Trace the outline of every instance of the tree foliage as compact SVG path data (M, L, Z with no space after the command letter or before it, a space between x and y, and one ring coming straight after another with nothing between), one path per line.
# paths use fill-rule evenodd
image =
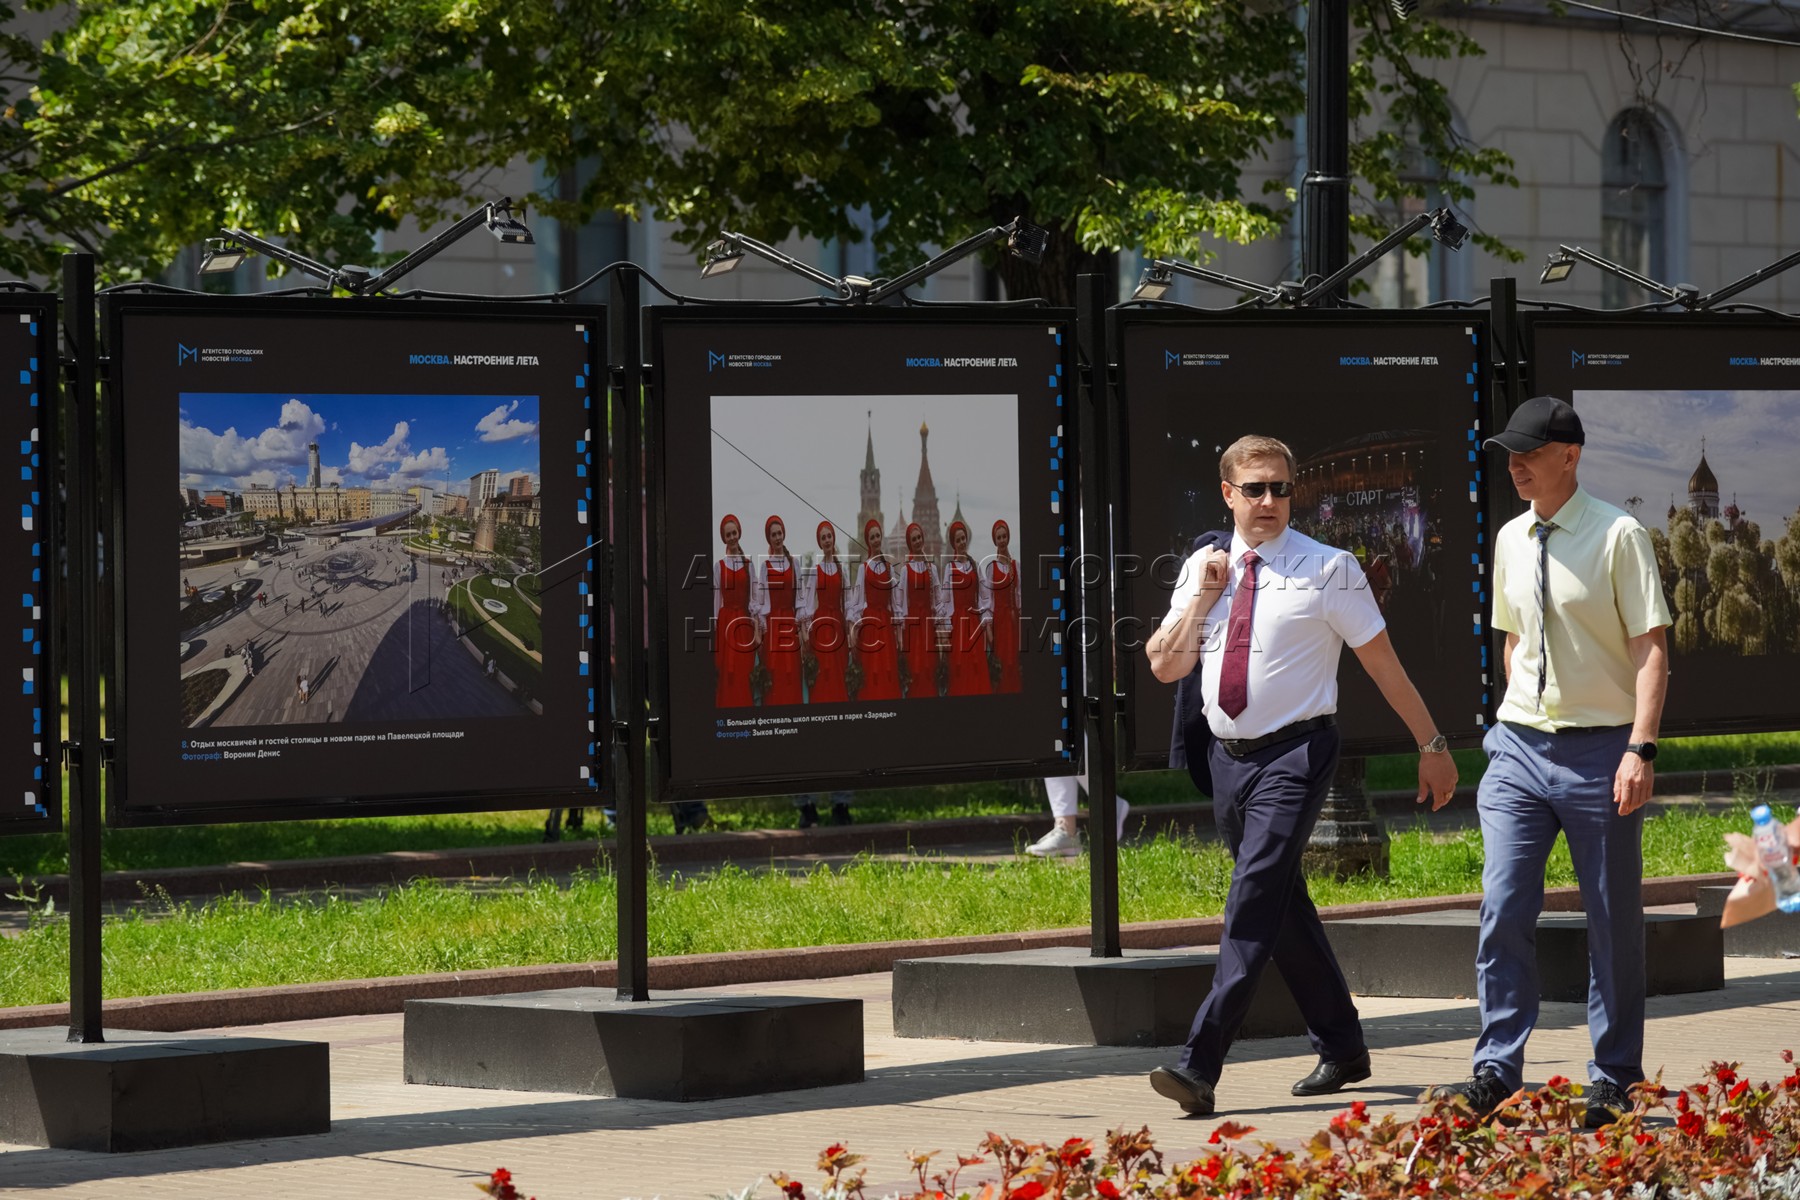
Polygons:
M1283 142L1304 106L1303 41L1296 8L1237 0L977 0L928 6L890 0L338 0L85 0L43 45L18 35L10 10L0 7L0 70L10 103L0 133L0 203L10 235L0 247L0 269L45 274L65 248L94 250L112 279L153 273L221 223L238 224L330 261L369 261L375 233L410 215L429 223L492 193L490 175L523 157L551 177L589 161L600 163L576 198L533 197L558 218L652 211L696 249L724 226L774 241L794 233L854 242L872 234L884 271L912 265L922 253L1022 215L1051 229L1051 254L1041 272L1005 258L999 264L1011 292L1067 299L1074 275L1120 247L1202 258L1207 237L1243 243L1276 234L1293 216L1288 180L1248 196L1243 173ZM1504 155L1464 144L1452 128L1444 90L1419 65L1480 50L1467 36L1423 19L1396 25L1382 2L1353 0L1359 31L1353 103L1370 128L1353 151L1364 197L1377 204L1427 187L1406 164L1424 153L1450 196L1466 199L1476 181L1512 182Z

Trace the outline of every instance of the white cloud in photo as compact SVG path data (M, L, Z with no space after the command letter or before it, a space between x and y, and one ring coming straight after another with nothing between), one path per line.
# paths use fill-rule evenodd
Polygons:
M1579 473L1583 485L1593 496L1624 508L1633 496L1643 500L1637 516L1648 527L1666 529L1668 507L1688 505L1688 483L1703 453L1719 485L1721 509L1733 502L1770 537L1776 537L1800 505L1800 474L1795 473L1791 451L1781 433L1800 427L1800 391L1728 391L1578 390L1572 398L1587 433Z
M399 461L392 472L394 476L415 480L422 477L441 476L450 468L450 458L443 447L433 447L426 450L405 455Z
M389 473L382 469L388 464L398 462L407 450L408 422L402 421L396 423L390 436L379 445L368 446L352 441L347 465L349 473L374 478L383 478Z
M513 418L511 414L519 407L519 401L514 400L510 405L500 405L482 417L475 426L482 442L491 443L510 441L530 436L538 430L536 423Z
M179 435L179 467L184 472L208 476L238 476L272 465L301 465L307 462L307 448L327 427L324 419L303 402L290 398L281 408L278 424L250 436L241 435L234 425L221 433L181 420Z

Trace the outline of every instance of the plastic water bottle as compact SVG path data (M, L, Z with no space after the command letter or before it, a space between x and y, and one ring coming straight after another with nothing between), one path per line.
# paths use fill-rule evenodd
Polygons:
M1767 805L1759 805L1752 810L1754 838L1760 860L1774 887L1777 906L1784 913L1800 913L1800 871L1794 866L1783 827L1776 823Z

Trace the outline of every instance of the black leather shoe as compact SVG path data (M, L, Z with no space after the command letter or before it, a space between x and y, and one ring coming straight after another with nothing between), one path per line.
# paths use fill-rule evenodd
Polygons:
M1214 1086L1203 1079L1190 1069L1183 1067L1157 1067L1149 1074L1149 1082L1157 1093L1178 1103L1185 1112L1198 1115L1213 1114L1215 1105Z
M801 829L808 829L818 825L820 818L816 805L810 801L798 806L798 818L797 827Z
M1369 1055L1366 1051L1356 1058L1340 1062L1331 1062L1321 1059L1317 1067L1307 1076L1293 1085L1291 1091L1294 1096L1314 1096L1332 1094L1351 1084L1367 1080L1371 1075L1371 1064Z
M849 806L842 802L832 803L830 811L830 821L833 826L848 826L853 824L853 817Z

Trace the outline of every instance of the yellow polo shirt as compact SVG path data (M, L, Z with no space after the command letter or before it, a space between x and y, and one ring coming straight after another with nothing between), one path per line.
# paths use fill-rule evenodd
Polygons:
M1548 543L1548 599L1545 624L1549 665L1541 708L1538 701L1539 631L1537 588L1538 543L1532 527L1539 521L1533 508L1504 525L1495 539L1493 558L1493 626L1519 636L1499 719L1549 732L1571 727L1627 725L1635 719L1635 670L1627 640L1672 623L1648 531L1622 509L1595 499L1579 487L1554 516Z

